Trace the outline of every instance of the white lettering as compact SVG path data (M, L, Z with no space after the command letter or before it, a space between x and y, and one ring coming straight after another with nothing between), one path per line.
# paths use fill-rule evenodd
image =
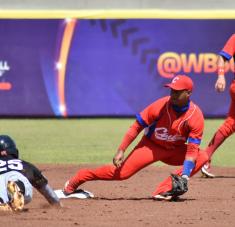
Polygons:
M15 170L23 170L23 165L21 160L15 159L10 160L6 161L0 160L0 172L3 172L8 170L6 169Z
M0 61L0 78L5 72L10 70L10 67L7 61Z
M180 135L170 135L168 134L168 130L166 128L162 127L158 128L156 128L155 131L155 135L156 139L168 141L172 142L181 140L186 141L186 138Z

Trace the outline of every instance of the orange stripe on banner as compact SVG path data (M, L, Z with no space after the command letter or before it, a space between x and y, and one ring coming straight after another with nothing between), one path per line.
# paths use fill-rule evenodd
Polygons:
M12 84L8 82L0 82L0 90L10 90L12 88Z
M74 19L70 19L72 20L67 22L62 41L60 54L59 61L60 66L58 70L58 84L59 100L61 111L63 116L67 116L66 104L65 99L65 80L66 72L67 60L71 43L72 38L76 23L76 20Z

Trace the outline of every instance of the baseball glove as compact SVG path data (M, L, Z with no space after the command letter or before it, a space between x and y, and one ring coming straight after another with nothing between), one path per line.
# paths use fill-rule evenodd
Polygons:
M181 195L182 195L188 191L188 180L185 178L181 176L175 174L171 174L172 182L172 187L171 191L168 192L168 195L171 195L173 197L177 197Z

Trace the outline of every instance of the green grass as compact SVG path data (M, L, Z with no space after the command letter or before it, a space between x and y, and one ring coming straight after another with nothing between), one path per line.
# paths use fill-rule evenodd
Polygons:
M233 135L232 135L228 138L226 140L216 151L213 156L213 165L220 166L235 166L235 149L234 151L235 145L235 134ZM205 127L202 144L201 145L202 148L205 148L212 138L214 134L220 126L224 121L223 119L218 120L216 119L212 120L206 120L205 123Z
M20 156L26 160L36 163L75 163L79 164L84 163L110 163L116 150L122 139L124 134L133 121L135 119L69 119L67 120L59 119L0 119L1 129L0 133L11 135L15 140L20 151ZM235 146L235 141L232 135L218 150L214 155L213 164L219 166L235 166L235 152L233 151ZM205 147L218 127L222 124L223 120L206 120L204 138L202 145L202 147ZM135 141L131 148L136 143Z

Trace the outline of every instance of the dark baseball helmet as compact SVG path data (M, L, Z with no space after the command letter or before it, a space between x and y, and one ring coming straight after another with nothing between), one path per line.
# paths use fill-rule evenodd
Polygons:
M19 156L19 152L13 139L7 135L0 135L0 151L4 151L3 150L7 151L7 155L10 155L14 157L14 158L18 158Z

